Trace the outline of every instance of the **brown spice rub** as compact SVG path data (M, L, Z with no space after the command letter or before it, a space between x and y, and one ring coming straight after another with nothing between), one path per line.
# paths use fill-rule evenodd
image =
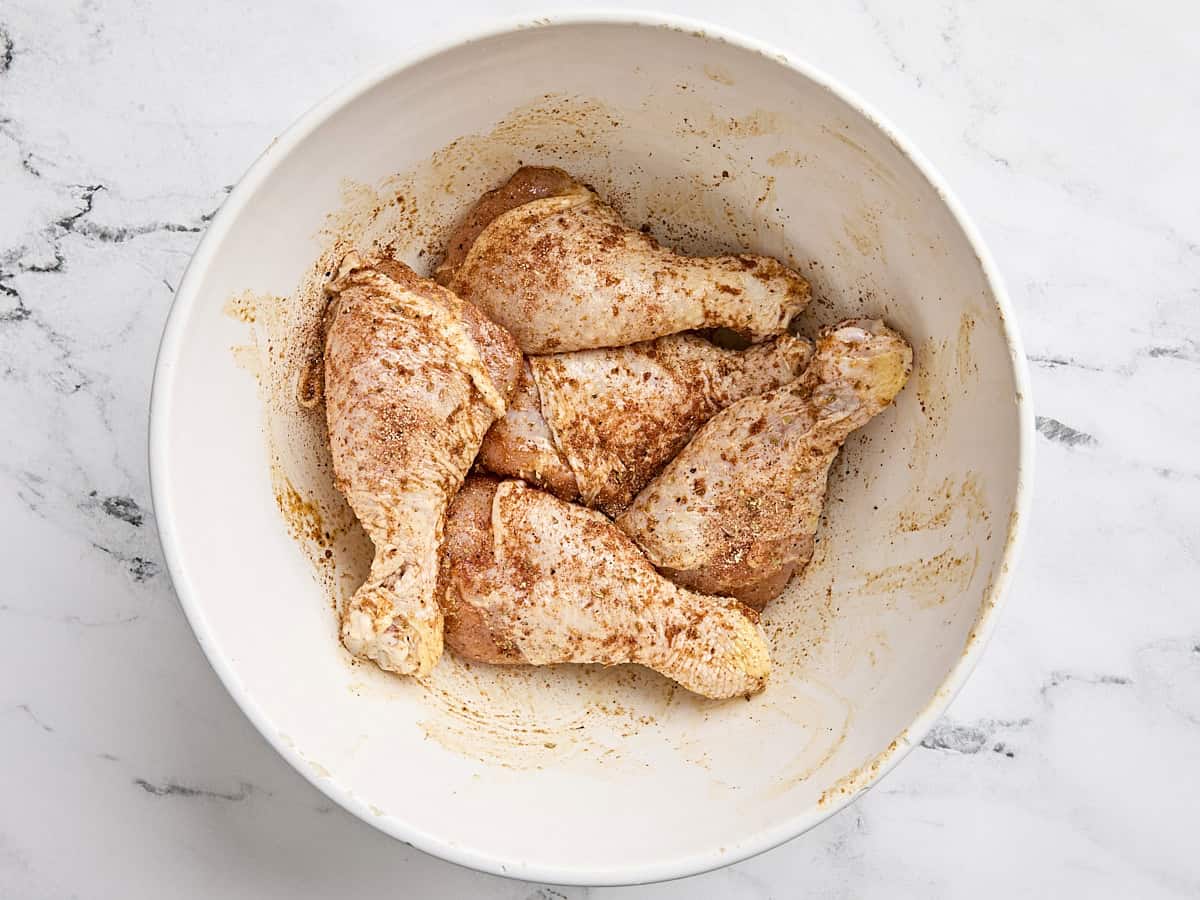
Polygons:
M575 500L580 496L576 476L556 445L542 411L541 399L527 359L523 364L517 386L505 416L495 422L485 437L476 464L496 474L520 478L550 491L563 500Z
M484 229L494 220L502 214L534 200L560 195L580 190L579 185L563 170L552 167L530 167L521 168L502 185L483 194L450 236L444 258L434 273L434 278L439 284L449 285L472 245Z
M802 379L779 389L735 403L709 421L677 457L642 492L617 520L618 526L633 538L660 570L679 583L704 593L730 595L758 607L782 591L790 578L810 560L830 466L846 437L887 406L901 389L911 370L912 351L901 337L876 320L849 320L822 332L812 364Z
M494 215L504 204L494 198L468 220L477 223L491 216L461 258L456 255L444 274L445 283L511 331L524 352L537 354L623 345L699 328L728 327L755 341L780 333L809 300L809 283L775 259L749 256L686 257L659 246L651 236L626 226L615 212L584 186L565 187L558 172L546 195ZM533 177L521 169L513 178L520 184ZM523 192L501 189L501 194L510 200Z
M446 643L452 650L465 658L493 664L517 664L527 662L518 649L509 642L502 644L493 636L480 609L460 597L456 579L450 573L457 572L460 579L466 577L482 582L493 565L492 502L500 480L489 476L473 476L468 478L450 505L446 518L453 525L447 530L441 551L441 564L439 576L439 594L445 621Z
M465 657L495 663L638 663L654 669L704 697L725 698L761 691L770 668L767 648L755 614L734 600L702 596L678 587L658 574L632 543L602 516L515 481L499 482L472 475L450 508L442 557L442 602L446 611L447 643Z
M449 291L419 276L398 261L367 262L352 252L344 259L333 285L324 359L326 410L335 481L376 547L370 575L342 612L342 638L348 649L392 671L426 673L436 662L442 650L442 620L436 597L437 560L444 510L472 463L485 431L503 413L520 367L520 355L507 333Z
M503 397L511 397L517 385L522 360L511 335L485 315L474 305L460 299L451 292L416 274L411 268L396 260L381 259L374 262L375 269L388 277L404 290L419 294L435 302L451 306L460 317L480 352L484 365Z
M579 499L611 516L619 514L665 463L675 456L704 422L733 401L789 383L801 374L811 356L811 344L790 334L740 352L723 349L695 336L679 335L619 348L583 351L528 358L530 385L519 390L506 417L494 425L481 448L480 464L494 473L524 478L568 500Z

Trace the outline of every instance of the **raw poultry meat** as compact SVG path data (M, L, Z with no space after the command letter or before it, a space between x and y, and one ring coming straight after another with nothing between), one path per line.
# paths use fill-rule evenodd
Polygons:
M434 278L439 284L448 285L480 233L495 219L507 211L537 199L579 192L585 190L563 170L552 167L525 166L519 169L501 186L483 194L452 234L442 261L434 273Z
M576 500L579 496L579 487L575 474L558 448L542 410L541 399L528 357L522 365L517 387L505 416L494 423L485 436L477 460L480 467L495 474L516 477L549 491L564 500Z
M660 246L652 237L624 224L617 213L589 189L555 168L520 169L508 184L484 196L451 239L446 259L436 278L512 332L523 352L541 354L629 344L690 330L725 327L755 342L783 332L794 315L807 304L811 289L803 278L773 258L751 255L687 257Z
M332 285L325 351L325 391L329 436L336 482L376 547L369 577L342 611L341 636L347 649L393 672L426 674L441 656L444 625L436 596L438 556L446 507L471 466L486 430L505 410L519 371L521 357L511 337L468 303L395 261L367 263L353 252L344 259Z
M447 644L467 659L500 664L637 663L652 668L698 694L717 699L754 693L764 688L770 667L767 647L755 613L733 599L704 596L676 586L656 572L638 549L603 515L556 498L519 481L472 475L452 503L447 519L441 581Z
M678 583L703 593L729 595L759 608L782 591L794 573L809 563L830 467L845 438L886 407L902 388L912 368L912 350L901 336L876 320L848 320L821 332L811 366L800 380L771 392L739 401L712 418L617 519L617 525L642 548L659 570Z
M812 354L811 342L787 334L741 351L726 349L693 335L677 335L617 348L528 357L519 387L506 416L491 427L481 448L480 463L495 474L519 477L543 487L565 500L579 500L612 516L619 514L665 463L674 457L703 423L732 402L793 382L804 370Z

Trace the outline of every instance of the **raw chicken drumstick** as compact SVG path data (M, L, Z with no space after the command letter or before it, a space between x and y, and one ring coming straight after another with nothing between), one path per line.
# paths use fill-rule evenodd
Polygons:
M617 523L645 552L662 573L684 586L707 594L730 595L758 608L782 592L793 574L810 560L829 469L844 440L888 405L902 388L912 368L912 351L904 339L877 320L849 320L821 332L811 366L800 380L772 392L740 401L712 418L617 519Z
M787 334L743 351L727 350L697 336L677 335L617 348L580 351L528 358L516 394L505 417L491 427L480 451L479 463L496 474L519 477L548 489L564 500L579 500L614 517L623 510L664 464L674 457L703 423L732 402L793 382L804 370L812 354L811 342Z
M486 476L470 476L449 508L444 545L441 582L447 644L462 657L489 663L545 665L559 663L641 664L657 671L694 692L715 699L755 693L764 687L770 667L767 645L754 612L730 598L707 597L678 587L658 574L636 547L600 513L571 504L517 481L502 481Z
M510 330L524 353L538 354L623 345L695 329L727 327L755 342L784 331L790 319L806 305L811 291L806 280L773 258L758 256L685 257L659 246L652 237L628 226L595 193L556 168L520 169L506 185L485 195L451 239L447 257L436 278Z
M343 609L341 632L344 645L355 655L372 659L385 669L400 673L426 674L441 656L444 625L436 596L438 556L446 507L471 466L484 433L496 418L503 416L522 362L512 337L469 304L400 263L386 260L367 265L355 252L345 258L333 283L325 351L325 389L329 436L336 482L376 547L369 578Z

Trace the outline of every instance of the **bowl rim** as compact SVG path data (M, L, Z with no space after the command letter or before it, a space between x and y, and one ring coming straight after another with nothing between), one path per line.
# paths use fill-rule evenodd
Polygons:
M974 223L931 162L902 134L849 87L811 65L767 43L687 16L622 9L555 12L543 16L497 16L482 26L445 30L441 40L399 53L400 57L352 79L312 106L267 146L238 182L209 225L185 269L165 323L155 364L149 411L148 456L151 496L160 544L179 602L200 646L228 693L269 744L319 791L364 822L411 846L453 863L505 877L565 885L613 885L649 883L699 874L748 859L801 835L849 805L892 770L924 737L944 712L976 666L994 630L1024 536L1032 502L1034 423L1028 369L1012 304L993 259ZM176 364L203 277L229 229L268 176L305 139L336 112L382 82L443 53L519 30L584 25L613 25L680 30L754 52L796 72L851 107L878 128L917 169L943 201L975 253L1000 315L1015 382L1019 433L1016 494L999 568L962 654L924 709L884 752L858 769L858 775L830 801L810 806L777 825L748 835L731 845L639 865L565 866L508 859L457 843L392 816L375 816L366 802L330 778L317 777L296 748L282 741L267 714L239 683L233 663L218 652L201 600L191 582L175 526L175 506L166 486L169 404L176 373Z

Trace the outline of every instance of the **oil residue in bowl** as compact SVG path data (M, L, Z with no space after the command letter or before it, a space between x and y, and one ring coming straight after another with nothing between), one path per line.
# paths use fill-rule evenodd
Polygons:
M628 149L619 137L634 119L653 121L658 112L649 105L620 111L586 98L548 94L504 117L490 133L456 139L416 166L373 185L344 181L341 205L327 216L318 238L322 252L289 296L239 294L225 310L248 329L248 342L233 352L257 380L264 412L264 432L275 495L286 526L311 562L330 604L330 641L335 640L338 608L366 577L373 549L332 480L321 383L325 287L346 251L392 255L428 275L450 230L475 199L524 164L558 164L595 188L630 222L686 253L749 251L775 255L811 277L818 296L805 320L808 330L850 314L887 314L868 284L854 299L833 291L835 262L814 260L786 236L791 222L776 181L809 162L798 122L766 109L719 118L702 99L684 100L663 141L686 142L682 165L661 165L650 148ZM671 739L683 761L708 774L737 768L738 760L712 758L732 745L708 738L731 728L784 727L794 743L787 747L760 747L776 794L828 773L824 770L841 752L857 710L829 685L842 678L879 678L892 655L882 623L887 616L920 614L951 573L965 587L975 576L976 561L944 549L987 508L983 490L970 473L950 479L933 497L907 496L880 473L893 464L875 436L895 430L901 420L893 409L848 443L833 471L816 552L806 574L766 610L763 620L776 666L769 689L751 702L710 703L688 695L653 673L632 667L493 668L446 657L421 686L377 672L352 678L355 692L423 692L421 730L447 750L489 766L517 769L643 767L641 747ZM942 345L919 347L916 385L900 401L920 406L919 427L900 436L912 445L908 464L930 468L945 407L943 368L956 362L960 376L971 363L970 326L965 324L954 352ZM835 553L849 542L893 543L916 538L912 565L846 574ZM865 201L846 215L847 253L882 253L876 211ZM833 623L852 608L876 638L865 656L828 644ZM841 498L859 492L879 511L867 534L841 515ZM749 141L767 164L768 174L748 172L739 163ZM755 765L753 740L732 743ZM718 85L733 83L727 72L705 74ZM881 180L896 177L877 161L872 168ZM675 92L688 99L690 86L680 83Z

